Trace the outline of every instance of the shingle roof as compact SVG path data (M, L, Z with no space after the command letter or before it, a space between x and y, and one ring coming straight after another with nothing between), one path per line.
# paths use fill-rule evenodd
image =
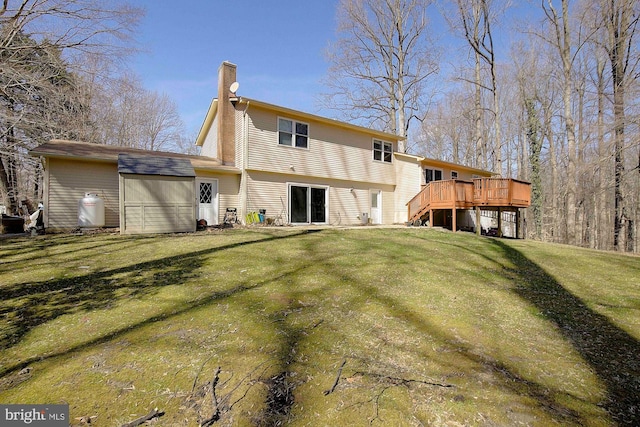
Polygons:
M189 159L170 157L153 157L120 153L118 156L118 172L122 174L160 175L163 176L188 177L195 177L196 175L193 167Z
M30 151L31 156L35 156L82 159L89 161L105 161L113 163L117 163L119 154L128 154L146 157L147 158L163 158L186 159L189 161L194 169L210 170L214 170L219 172L237 174L241 173L240 169L232 166L225 166L218 160L210 157L157 151L151 151L119 146L113 146L75 141L59 140L53 140L41 145Z

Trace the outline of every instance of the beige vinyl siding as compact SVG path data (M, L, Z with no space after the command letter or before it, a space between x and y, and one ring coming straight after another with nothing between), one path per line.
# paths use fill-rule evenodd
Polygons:
M233 175L210 173L202 171L196 171L197 178L203 178L218 179L218 199L219 203L218 212L218 223L222 223L224 219L224 215L227 208L240 208L238 199L239 193L240 175Z
M397 223L395 214L396 206L394 194L394 186L386 186L378 189L382 190L382 224L392 224Z
M121 233L148 233L181 232L195 231L195 191L194 178L120 174L120 201L123 215L120 223Z
M328 188L328 225L360 225L362 213L370 213L370 191L373 187L382 191L382 219L384 224L392 224L394 220L394 205L393 186L364 183L351 183L347 181L306 177L289 174L277 174L252 171L247 174L247 212L257 212L261 209L265 209L267 218L274 218L282 214L286 223L289 217L289 207L288 190L289 184L298 185L305 185Z
M473 174L461 168L459 169L452 169L454 168L450 169L449 168L449 172L447 176L450 177L447 179L450 179L451 173L452 170L454 170L458 172L458 178L456 179L463 180L467 180L469 181L473 179Z
M284 208L286 212L287 196L287 182L292 178L284 175L256 172L251 172L246 175L247 182L246 183L247 190L246 197L246 210L243 214L250 212L257 212L261 209L266 209L266 216L274 218L282 213Z
M84 160L79 161L53 158L49 158L46 166L48 179L46 181L46 194L45 227L55 229L63 229L76 228L78 224L78 202L88 192L95 193L104 201L105 211L105 227L119 227L119 205L118 188L119 188L117 167L115 163L92 162Z
M308 124L308 149L278 145L277 128L278 117L296 120L296 116L281 116L271 111L250 106L247 111L250 121L248 126L249 136L248 159L247 169L319 178L336 179L355 182L373 182L389 185L395 184L395 170L393 164L374 161L372 150L374 135L349 129L340 128L302 117L300 121Z
M243 146L244 148L245 132L246 134L244 115L242 111L236 110L235 115L235 127L236 131L235 136L235 166L241 169L244 167L244 163L243 158L244 153Z
M424 169L428 168L431 169L442 170L442 179L447 180L451 179L451 171L458 171L458 180L472 180L474 174L478 174L480 172L474 172L470 171L461 165L458 167L446 165L442 165L431 163L428 161L422 161L421 166L421 184L425 184ZM486 172L481 175L487 177L491 176L491 172Z
M406 205L421 189L421 184L424 183L424 173L419 163L417 158L413 157L399 155L394 158L396 170L396 174L399 178L394 193L394 212L393 214L395 223L405 223L408 219L408 209Z
M214 158L218 158L218 132L217 134L219 121L217 116L216 116L204 140L203 144L201 148L201 155Z

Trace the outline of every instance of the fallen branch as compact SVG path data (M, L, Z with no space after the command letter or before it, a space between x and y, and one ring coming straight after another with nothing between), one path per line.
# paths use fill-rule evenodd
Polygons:
M324 391L323 393L325 396L333 392L336 388L338 384L342 373L343 367L344 367L346 363L346 359L343 359L343 360L338 370L336 378L331 388L329 389Z
M218 367L214 375L214 377L210 385L212 398L213 414L211 417L204 421L199 425L202 427L206 427L210 426L214 423L220 419L220 412L219 405L216 393L216 387L219 381L219 375L221 371L221 367Z
M354 375L368 376L370 377L377 378L380 380L385 380L395 385L402 385L406 386L411 383L417 383L426 385L439 387L446 388L451 388L456 387L452 384L446 384L413 379L408 379L395 377L374 373L369 372L355 371Z
M194 379L191 392L192 393L194 392L199 376L202 371L204 367L214 356L211 356L205 360L198 371L195 378Z
M122 425L121 427L135 427L144 423L154 418L159 417L164 415L164 411L159 411L157 407L148 414L135 420L128 423Z

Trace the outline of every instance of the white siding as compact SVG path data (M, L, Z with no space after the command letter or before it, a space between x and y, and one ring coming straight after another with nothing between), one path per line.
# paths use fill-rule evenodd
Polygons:
M423 172L417 158L403 156L395 156L394 161L396 169L396 175L398 178L393 196L394 200L393 218L395 223L405 223L408 219L408 209L406 205L421 189L421 185L424 181Z
M218 121L218 117L216 116L204 140L203 144L201 148L201 155L214 158L218 158Z
M235 128L236 132L235 137L235 166L240 169L244 168L244 163L243 159L244 151L243 149L244 145L246 129L243 111L236 110L235 115Z
M210 173L200 171L196 171L198 178L212 178L218 180L218 196L219 200L218 219L218 223L222 223L224 219L224 215L227 208L239 208L239 200L238 200L240 180L240 175L233 175Z
M117 164L113 163L107 163L49 158L47 162L47 171L46 192L45 227L55 229L69 229L78 227L78 202L87 192L96 193L104 201L105 209L105 227L119 227L118 182Z
M361 225L361 213L370 213L370 199L369 192L372 187L366 183L352 183L341 180L313 178L289 174L276 174L252 171L247 174L247 212L257 212L261 209L266 209L266 217L276 218L281 213L287 222L288 215L288 184L297 184L324 187L328 187L328 201L329 215L327 223L331 225ZM384 224L392 224L394 220L394 205L393 186L385 185L377 185L377 189L382 190L383 209L382 218Z
M374 136L370 134L353 130L335 127L321 122L305 119L299 119L308 124L309 139L307 149L303 149L279 145L277 135L277 120L279 116L274 112L250 106L247 112L250 118L249 129L249 141L247 169L319 178L336 179L353 182L370 182L389 185L395 184L395 170L393 164L374 161L372 147ZM295 120L295 116L280 116Z

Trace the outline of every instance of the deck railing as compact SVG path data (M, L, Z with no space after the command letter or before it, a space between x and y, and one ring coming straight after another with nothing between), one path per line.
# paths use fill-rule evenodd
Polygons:
M526 207L530 206L531 196L531 184L526 182L513 179L501 178L481 178L473 180L474 188L473 204L481 206L503 206Z
M421 191L407 203L409 220L413 220L422 216L431 209L471 208L475 206L483 206L526 207L530 205L530 183L506 178L479 178L472 181L454 180L434 181L422 187Z

